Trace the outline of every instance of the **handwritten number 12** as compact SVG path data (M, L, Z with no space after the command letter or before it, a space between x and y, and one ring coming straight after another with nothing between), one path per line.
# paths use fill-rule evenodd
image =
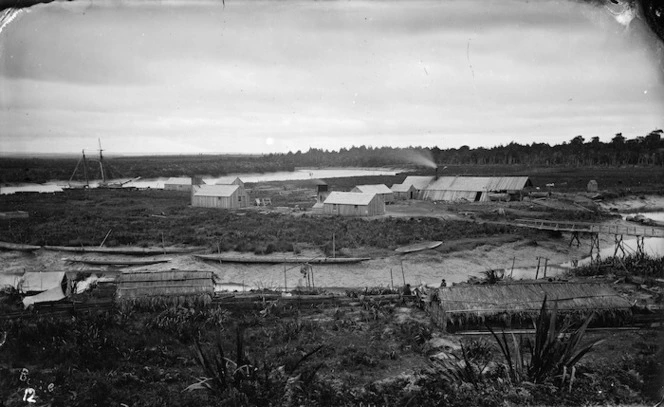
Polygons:
M23 398L23 401L26 401L30 403L36 403L35 394L35 390L32 388L26 388L25 391Z

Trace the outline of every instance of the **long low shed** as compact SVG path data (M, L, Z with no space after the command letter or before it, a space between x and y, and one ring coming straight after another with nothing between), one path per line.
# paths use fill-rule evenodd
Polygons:
M618 294L610 285L598 283L529 282L525 283L483 285L459 285L437 289L431 297L428 309L434 322L442 328L451 327L458 329L491 321L499 321L507 325L523 323L528 324L539 312L546 295L549 310L557 301L557 308L563 314L572 312L585 314L598 313L601 320L616 314L631 314L631 304Z
M120 276L116 294L118 299L130 299L163 296L214 295L214 283L211 271L165 271L163 272L140 272L124 273Z
M343 192L335 192L330 193L324 202L323 209L324 213L330 215L355 216L370 216L383 215L385 212L385 203L380 195L373 193Z
M481 201L488 201L491 194L498 193L504 193L512 195L520 195L526 188L533 185L529 178L525 176L511 177L473 177L451 176L449 177L441 177L432 181L422 192L422 199L439 201L454 201L464 199L472 202Z

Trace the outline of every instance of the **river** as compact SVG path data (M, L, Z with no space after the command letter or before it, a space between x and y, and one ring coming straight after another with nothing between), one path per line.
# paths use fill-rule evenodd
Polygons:
M328 168L326 169L301 169L289 172L253 173L243 173L231 174L226 176L213 178L208 177L202 180L207 184L214 184L220 181L231 181L237 177L246 183L277 181L298 180L362 176L395 175L405 171L400 169L382 168L371 169L361 168ZM32 192L47 193L62 192L67 185L67 181L53 181L41 184L33 184L29 183L0 186L0 194L12 194L18 192ZM168 178L158 178L156 179L141 179L126 183L123 188L156 189L163 189ZM99 185L99 180L90 181L90 187L96 189ZM125 180L111 180L111 182Z

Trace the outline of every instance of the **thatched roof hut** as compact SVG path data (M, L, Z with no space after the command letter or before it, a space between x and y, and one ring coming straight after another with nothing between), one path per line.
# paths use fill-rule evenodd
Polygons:
M121 300L126 299L133 299L153 297L190 296L213 295L214 291L214 284L211 271L174 271L148 272L140 272L124 273L120 276L117 291L117 298Z
M582 315L594 312L599 315L598 321L611 322L618 315L631 315L629 302L623 298L608 284L590 283L541 282L486 285L460 285L438 289L432 297L429 309L435 323L442 327L457 329L488 323L495 325L503 325L522 324L529 325L532 318L537 316L546 295L550 307L557 301L558 312L564 315L576 314Z

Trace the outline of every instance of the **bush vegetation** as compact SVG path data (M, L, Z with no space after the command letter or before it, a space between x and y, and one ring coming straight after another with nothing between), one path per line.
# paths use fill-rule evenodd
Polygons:
M439 334L429 323L416 320L400 321L394 304L377 301L363 301L361 306L327 309L282 307L266 312L245 310L225 311L212 306L196 305L150 312L139 308L61 318L39 317L0 321L0 332L6 332L6 341L0 344L0 401L8 406L21 405L25 388L35 388L39 403L55 406L79 406L119 404L150 406L205 406L209 405L280 406L435 405L457 406L513 404L577 405L645 402L658 399L662 349L656 333L644 339L633 357L594 367L577 364L575 379L570 387L570 368L580 357L564 358L551 343L571 343L572 357L589 346L572 338L559 340L560 327L550 330L551 320L540 320L538 333L543 339L542 354L555 356L545 373L535 368L538 351L524 361L520 376L514 376L496 343L480 340L465 342L460 352L451 351L456 364L446 371L441 365L429 363L427 356L439 351L431 347L432 339ZM511 350L513 366L516 353Z
M0 231L0 240L39 245L99 245L110 230L105 246L160 246L164 241L166 245L203 245L215 250L233 250L266 254L306 247L318 248L332 253L331 237L335 234L337 254L343 248L373 247L387 249L424 240L450 240L466 237L476 237L514 233L518 228L504 225L481 224L434 218L386 218L369 221L360 218L293 216L287 214L271 213L265 214L255 211L237 212L188 207L188 197L186 193L158 190L136 191L112 190L90 190L48 195L31 194L8 195L0 204L0 210L24 210L29 212L30 218L0 221L5 226ZM525 234L532 234L536 232L520 231Z

